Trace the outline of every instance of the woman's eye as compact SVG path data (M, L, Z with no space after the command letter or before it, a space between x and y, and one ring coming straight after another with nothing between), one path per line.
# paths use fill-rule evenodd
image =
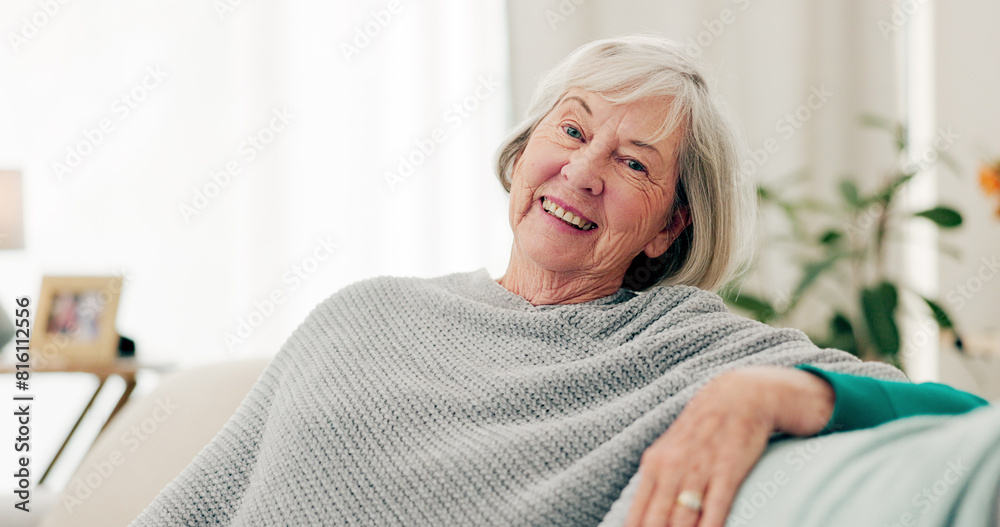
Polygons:
M582 139L582 133L576 128L572 126L565 126L564 129L569 136L578 139Z
M630 159L626 163L629 168L636 171L645 172L646 168L640 163L634 160Z

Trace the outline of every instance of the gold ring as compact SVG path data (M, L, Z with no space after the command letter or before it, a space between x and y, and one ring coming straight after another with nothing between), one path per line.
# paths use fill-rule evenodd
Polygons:
M682 506L696 512L700 512L702 509L702 494L694 491L686 490L678 494L677 503Z

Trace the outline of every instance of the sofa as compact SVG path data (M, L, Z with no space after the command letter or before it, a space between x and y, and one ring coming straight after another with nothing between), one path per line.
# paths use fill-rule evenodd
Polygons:
M871 519L877 510L888 515L886 524L1000 526L1000 501L997 488L1000 471L1000 406L989 406L961 416L917 416L869 429L816 438L789 439L773 444L745 482L732 507L734 525L760 526L801 525L845 525L857 523L856 516ZM0 524L9 527L127 526L224 426L270 360L256 359L195 367L170 374L149 394L128 404L98 439L62 491L54 495L35 492L32 513L11 515L8 504L0 515ZM937 493L939 483L948 483L949 471L954 465L976 467L978 475L960 486L950 485L934 496L950 506L919 507L919 496L928 489ZM627 490L606 519L623 517L630 500ZM884 503L900 503L898 511ZM849 508L842 500L851 495Z
M268 363L270 359L249 359L189 368L168 374L147 396L129 402L95 442L61 493L54 495L40 492L32 499L34 511L27 514L19 511L7 521L11 507L6 507L0 522L11 527L19 525L45 527L111 527L128 525L215 435L232 415Z

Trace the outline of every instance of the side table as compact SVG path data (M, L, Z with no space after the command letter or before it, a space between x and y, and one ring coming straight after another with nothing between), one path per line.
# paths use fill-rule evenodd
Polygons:
M170 368L168 366L143 364L134 359L129 358L116 360L105 364L64 362L60 361L47 361L43 368L30 368L31 374L58 373L83 373L93 375L99 380L98 384L92 395L38 482L39 485L43 483L67 446L81 423L91 408L108 379L112 376L119 376L125 383L125 388L117 403L105 420L98 435L106 428L108 424L128 401L136 385L136 374L141 370L160 371ZM0 367L0 374L12 374L17 370L11 365L3 363Z

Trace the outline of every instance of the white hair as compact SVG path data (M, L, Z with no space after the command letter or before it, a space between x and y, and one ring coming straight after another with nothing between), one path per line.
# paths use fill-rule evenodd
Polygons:
M677 158L678 182L674 206L688 207L691 222L663 256L651 260L643 252L636 256L623 280L623 287L641 291L657 284L683 284L714 291L735 277L750 258L756 216L754 191L749 179L740 175L740 148L737 134L721 107L713 98L698 61L684 51L681 45L660 37L635 35L595 41L578 48L544 77L533 94L525 118L506 138L498 151L497 175L508 193L513 165L524 150L533 131L570 89L576 88L596 93L613 104L625 104L645 98L667 96L672 97L672 104L654 141L666 137L679 127L683 130Z

